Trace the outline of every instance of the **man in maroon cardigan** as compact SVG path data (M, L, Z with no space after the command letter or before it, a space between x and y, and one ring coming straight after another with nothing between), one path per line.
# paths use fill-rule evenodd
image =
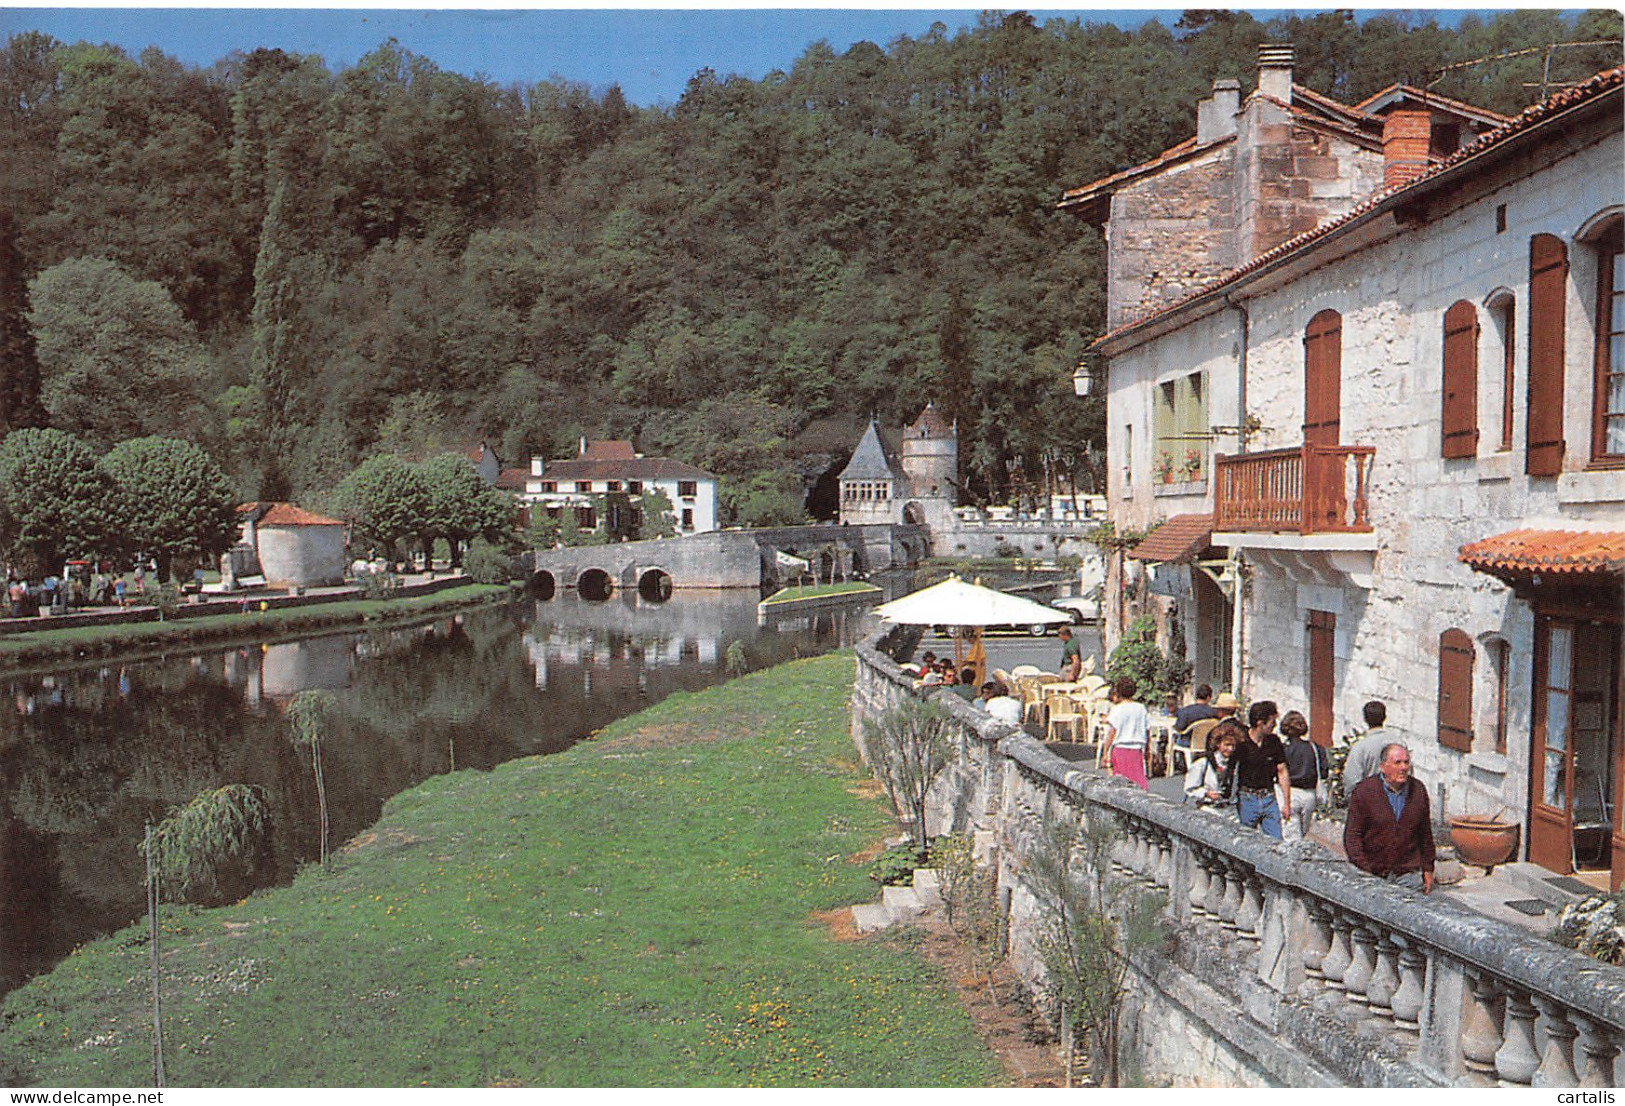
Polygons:
M1434 885L1435 845L1431 828L1430 808L1426 787L1410 776L1411 764L1409 752L1403 744L1392 743L1384 747L1378 774L1359 783L1349 795L1344 844L1348 859L1360 869L1406 887L1430 894Z

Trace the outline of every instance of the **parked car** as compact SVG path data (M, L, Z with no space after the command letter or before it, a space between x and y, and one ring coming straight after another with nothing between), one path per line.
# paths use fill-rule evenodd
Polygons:
M1101 616L1098 592L1083 596L1068 597L1056 600L1051 605L1068 612L1075 624L1098 622Z

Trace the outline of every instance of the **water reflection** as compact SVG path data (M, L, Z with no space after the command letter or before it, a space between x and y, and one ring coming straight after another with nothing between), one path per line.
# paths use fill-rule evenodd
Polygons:
M518 756L556 751L677 689L696 690L720 680L730 644L740 642L753 669L851 642L861 630L862 611L839 612L758 628L753 595L681 593L662 603L633 594L596 604L566 596L474 611L426 625L278 642L143 664L74 670L0 683L0 788L0 994L52 965L76 945L138 917L144 903L137 846L144 824L208 787L244 782L263 788L271 818L263 849L222 883L220 901L231 901L261 886L288 881L320 848L316 788L307 757L289 743L284 709L298 692L322 688L336 697L323 755L332 840L343 843L376 821L387 798L432 775L466 768L485 769Z

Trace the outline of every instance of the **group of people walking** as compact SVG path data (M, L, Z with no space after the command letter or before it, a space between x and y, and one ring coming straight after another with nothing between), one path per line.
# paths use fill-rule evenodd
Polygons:
M1212 689L1199 686L1195 702L1177 712L1176 732L1187 731L1194 723L1214 719L1203 753L1193 755L1183 783L1186 800L1208 808L1233 809L1239 822L1280 841L1306 840L1314 813L1331 802L1331 758L1327 749L1308 740L1309 724L1302 711L1281 713L1273 700L1254 701L1241 717L1237 700L1227 694L1212 702ZM1349 861L1362 870L1427 894L1434 887L1435 849L1427 788L1411 776L1410 750L1386 729L1386 706L1375 699L1363 705L1366 728L1352 739L1339 782L1347 807L1343 845ZM1149 722L1145 707L1133 699L1137 689L1132 678L1122 677L1113 684L1114 705L1107 719L1104 751L1109 771L1147 789L1145 753Z

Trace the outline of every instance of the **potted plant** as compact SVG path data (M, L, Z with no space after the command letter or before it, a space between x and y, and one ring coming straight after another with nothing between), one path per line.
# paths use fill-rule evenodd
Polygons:
M1184 460L1184 472L1187 483L1197 481L1201 470L1203 458L1201 452L1194 448L1189 448L1186 453Z
M1172 482L1174 470L1174 461L1168 450L1161 450L1159 454L1155 470L1161 483L1167 484Z

